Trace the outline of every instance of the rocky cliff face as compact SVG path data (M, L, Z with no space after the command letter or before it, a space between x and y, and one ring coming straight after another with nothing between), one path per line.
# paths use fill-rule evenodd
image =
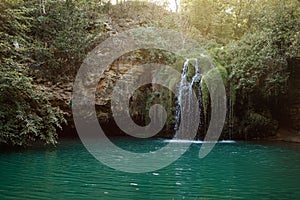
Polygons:
M129 29L150 26L157 26L161 20L171 14L161 7L154 4L144 3L137 3L127 2L127 3L115 6L110 10L108 14L103 15L101 19L96 19L94 24L103 24L106 30L98 35L102 38L107 38ZM121 76L125 74L136 65L144 64L145 59L136 58L132 55L126 55L111 64L100 78L96 91L95 98L96 106L95 104L98 119L100 123L110 126L114 126L115 125L112 119L111 106L110 101L114 86L116 82ZM58 106L65 112L65 116L68 122L67 129L74 128L71 108L72 102L73 79L69 79L58 83L46 82L41 81L39 84L41 91L44 91L48 96L50 101L54 106ZM144 109L146 105L142 104L143 108L139 108L137 105L131 107L134 119L134 113L138 113L140 109ZM139 75L135 73L135 77ZM116 127L112 128L116 130ZM143 73L142 71L138 73ZM138 97L133 97L134 99Z
M115 84L118 79L125 74L127 74L128 70L134 67L134 65L125 62L121 59L113 63L103 74L99 79L98 85L96 89L95 98L95 105L98 119L100 123L106 123L110 121L112 117L111 108L111 104L110 103L113 90ZM67 80L69 81L55 83L51 82L45 82L39 83L39 89L47 95L49 100L53 106L60 107L65 114L65 116L68 122L68 128L73 127L72 111L71 109L72 103L73 80ZM143 73L143 71L135 71L134 77L138 75ZM129 73L126 80L131 81ZM138 112L133 109L133 112Z

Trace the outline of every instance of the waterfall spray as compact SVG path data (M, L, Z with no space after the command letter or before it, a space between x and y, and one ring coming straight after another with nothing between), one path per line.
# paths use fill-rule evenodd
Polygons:
M198 99L199 103L200 110L201 112L202 102L202 91L201 87L202 81L202 75L199 71L198 60L196 59L187 59L184 64L180 84L178 88L178 99L176 109L176 118L175 131L177 132L179 128L180 123L181 123L180 119L183 118L188 119L182 116L183 110L183 109L187 109L187 113L193 113L193 109L195 109L190 105L194 105L192 101L193 90L193 86L200 81L199 86L199 101ZM194 75L191 79L191 81L188 81L188 73L189 65L190 61L194 61L195 74ZM188 130L188 128L191 124L192 123L196 123L192 120L189 120L189 121L185 123L185 127L183 127L183 130ZM188 139L194 139L192 138L185 138ZM201 122L201 117L200 119L200 124ZM198 113L199 115L200 117L200 113Z

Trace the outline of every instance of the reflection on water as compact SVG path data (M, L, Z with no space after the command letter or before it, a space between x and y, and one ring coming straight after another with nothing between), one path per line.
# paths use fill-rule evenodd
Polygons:
M262 199L300 199L300 147L289 148L288 146L278 145L225 142L218 143L210 154L202 160L197 157L202 142L194 142L186 153L178 160L166 168L157 171L141 174L132 174L120 172L109 168L100 163L88 153L79 141L64 141L55 149L43 149L0 153L0 199L123 199L225 199L251 199L255 198ZM158 139L138 140L126 139L115 139L114 142L123 148L132 149L143 152L147 149L152 150L164 146L167 141Z

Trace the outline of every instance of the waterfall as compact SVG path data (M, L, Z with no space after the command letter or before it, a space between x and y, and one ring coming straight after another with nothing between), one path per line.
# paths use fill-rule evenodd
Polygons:
M199 94L198 98L200 110L201 112L202 102L202 91L201 87L202 83L202 74L199 72L198 61L197 59L187 59L184 64L183 67L180 84L178 88L178 98L176 108L176 118L175 129L176 133L179 129L179 126L181 122L181 118L186 119L189 118L189 119L189 121L184 123L183 131L184 130L188 130L188 126L189 128L192 123L195 123L191 117L187 116L182 116L182 110L186 108L185 113L194 113L195 107L194 109L192 105L196 105L192 103L193 87L197 83L198 83L199 91L198 95ZM189 82L188 78L189 66L190 61L194 61L195 74L194 75ZM185 138L188 139L195 139L193 138Z

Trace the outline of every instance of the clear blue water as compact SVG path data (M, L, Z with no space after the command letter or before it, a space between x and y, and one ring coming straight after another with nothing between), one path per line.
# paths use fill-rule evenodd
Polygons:
M133 199L300 199L300 146L291 144L279 145L256 143L218 143L211 153L203 159L198 159L198 154L201 144L194 143L187 152L178 160L166 168L153 172L138 174L125 173L106 167L89 154L80 141L64 141L59 144L57 148L45 148L17 151L0 151L0 199ZM136 140L123 138L115 139L115 143L125 148L143 151L147 149L154 149L165 145L165 141L161 139Z

